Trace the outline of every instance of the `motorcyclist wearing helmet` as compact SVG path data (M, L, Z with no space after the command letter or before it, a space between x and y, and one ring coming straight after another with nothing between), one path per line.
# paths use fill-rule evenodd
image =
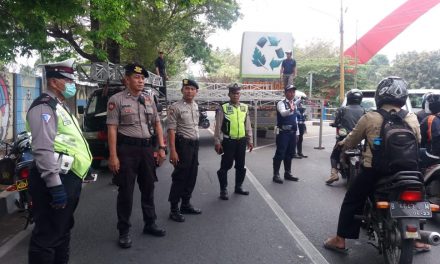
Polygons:
M432 165L440 162L440 94L431 94L426 95L425 110L427 115L422 121L420 125L421 133L421 148L420 152L421 166L422 168L426 168Z
M341 253L346 253L346 239L357 239L359 235L361 220L355 219L355 215L361 213L368 196L373 193L376 182L383 176L376 169L372 167L372 153L371 148L374 138L380 137L381 129L383 118L381 114L375 111L371 111L362 116L350 134L339 144L344 146L342 151L352 148L359 144L364 139L366 139L366 147L363 152L363 160L362 169L360 175L352 180L354 181L349 187L342 204L338 224L337 235L327 239L324 243L324 248ZM408 96L408 84L402 78L393 76L385 79L380 82L376 90L375 99L377 107L385 110L389 112L393 110L397 112L404 106ZM404 120L411 128L420 142L420 130L416 115L413 113L408 113ZM414 247L422 249L429 250L430 246L417 241Z
M416 113L419 123L421 124L423 120L424 119L431 114L428 108L427 107L426 103L426 99L428 95L432 94L432 92L427 92L429 93L425 93L422 98L422 109Z
M331 165L331 173L330 177L326 182L328 185L334 182L339 180L338 170L337 167L340 160L341 149L337 144L347 136L352 130L355 126L361 116L365 113L365 109L360 105L363 98L363 94L361 90L357 89L353 89L346 93L347 102L347 106L342 106L336 110L335 121L332 126L337 128L338 133L336 143L334 148L330 157Z

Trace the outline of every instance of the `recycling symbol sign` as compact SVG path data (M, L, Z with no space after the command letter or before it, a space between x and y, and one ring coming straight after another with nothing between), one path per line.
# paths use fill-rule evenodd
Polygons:
M269 36L264 36L260 37L256 43L252 56L252 64L257 67L272 71L280 66L284 58L284 51L281 45L281 39L275 36Z

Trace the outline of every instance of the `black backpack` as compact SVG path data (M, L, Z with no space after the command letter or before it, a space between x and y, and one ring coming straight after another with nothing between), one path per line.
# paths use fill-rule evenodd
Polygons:
M376 170L385 175L390 175L400 171L417 171L419 167L418 164L419 150L418 141L416 136L412 129L404 120L404 119L409 112L402 109L398 112L393 110L389 112L382 109L375 111L382 115L384 120L381 127L380 139L375 139L373 145L372 150L373 156L372 165Z

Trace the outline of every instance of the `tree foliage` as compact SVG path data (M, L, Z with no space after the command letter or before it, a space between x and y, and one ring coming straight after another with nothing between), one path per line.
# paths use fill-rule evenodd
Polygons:
M433 88L440 89L440 50L436 50L438 51L422 52L419 53L415 51L397 55L392 68L392 72L397 75L403 78L409 82L412 88L416 89L421 88Z
M238 3L234 0L88 0L36 0L32 1L20 0L1 0L0 5L0 14L2 18L9 17L0 21L0 59L11 60L18 54L30 56L32 51L36 50L49 58L54 55L67 57L76 54L92 62L107 60L116 63L134 60L151 66L159 49L164 50L169 60L169 65L175 64L179 65L185 58L189 58L193 61L202 61L207 64L211 62L210 57L211 48L207 43L205 38L217 28L228 29L240 16Z

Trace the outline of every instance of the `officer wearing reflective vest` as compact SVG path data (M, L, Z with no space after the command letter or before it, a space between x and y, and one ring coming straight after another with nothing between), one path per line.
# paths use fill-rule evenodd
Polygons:
M73 97L76 93L73 65L75 59L70 59L59 63L45 64L45 76L47 80L47 90L34 100L28 111L26 127L32 136L32 147L34 158L34 164L29 177L29 190L33 203L33 213L35 224L30 241L29 252L29 263L67 263L69 258L70 231L74 224L73 215L78 203L83 179L86 175L91 164L92 156L87 143L81 132L79 124L65 103L66 99Z
M218 154L222 155L221 162L221 166L217 173L220 185L220 199L224 200L228 200L227 183L227 171L232 168L233 163L235 162L236 177L235 178L235 194L248 195L249 191L243 189L242 185L246 175L245 162L246 145L251 152L253 145L252 129L248 111L248 105L239 102L241 88L237 83L229 86L229 92L230 102L225 103L216 111L216 124L214 136L215 142L215 149Z
M282 160L284 163L284 179L291 181L298 181L299 179L291 174L291 169L292 159L295 151L298 127L297 126L297 118L296 107L294 101L294 99L296 88L294 84L286 86L285 91L285 98L277 103L277 128L278 132L276 138L276 151L273 160L273 181L282 185L283 181L280 176L279 172Z

